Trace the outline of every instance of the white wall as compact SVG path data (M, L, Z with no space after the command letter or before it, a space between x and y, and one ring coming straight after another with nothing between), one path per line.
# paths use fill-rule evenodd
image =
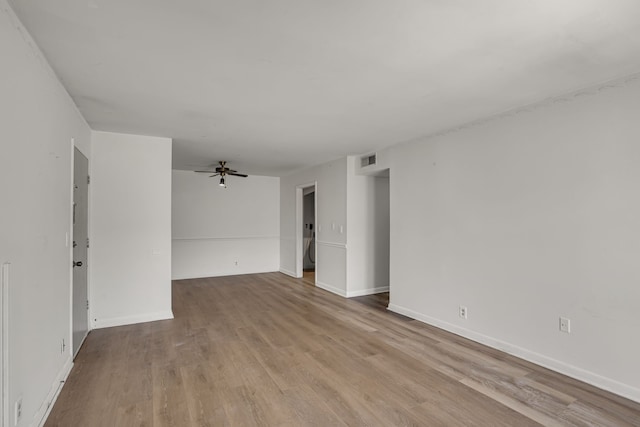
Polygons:
M277 271L279 267L280 197L280 179L276 177L250 176L246 178L227 177L227 188L220 188L217 179L189 171L173 170L172 228L173 244L172 274L174 279L179 279Z
M72 173L72 139L89 156L90 130L34 43L4 0L0 0L0 195L0 264L11 263L9 282L9 341L9 408L12 413L15 401L21 396L23 400L23 415L19 426L38 425L72 365L71 352L71 253L66 234L71 233ZM64 351L61 346L63 338L66 344Z
M316 237L317 243L316 266L316 282L318 286L344 296L346 295L346 235L347 231L346 204L346 183L347 165L346 158L338 160L301 171L281 178L280 185L280 228L281 232L280 249L280 271L295 277L296 265L296 186L317 182L316 189Z
M347 297L358 296L384 292L389 290L389 273L390 229L389 220L390 210L389 187L389 178L356 174L360 161L360 157L348 157L347 191L347 216L348 220L347 251Z
M391 189L391 309L488 344L640 401L640 342L637 338L640 325L640 268L640 80L636 77L604 89L595 89L457 132L400 146L393 149ZM559 333L558 316L571 318L571 334ZM458 317L458 305L468 306L468 321Z
M93 324L97 328L172 318L171 301L171 139L101 132L92 132L91 192L91 225L90 314Z

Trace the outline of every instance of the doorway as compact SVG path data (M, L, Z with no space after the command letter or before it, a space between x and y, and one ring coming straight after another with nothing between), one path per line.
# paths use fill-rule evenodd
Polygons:
M88 290L87 259L89 242L88 237L88 188L89 184L88 159L78 149L74 147L74 173L73 196L72 224L73 242L72 311L72 344L73 356L75 357L88 333Z
M354 273L351 277L359 278L365 284L351 294L360 295L376 295L376 298L368 298L378 305L388 306L391 295L390 275L391 239L391 218L390 169L373 171L356 178L358 185L354 190L353 217L354 224L352 231L354 237L351 241L350 250L356 251L355 260L352 265Z
M378 293L374 301L385 307L389 306L391 289L390 282L390 223L391 211L390 188L390 171L387 169L373 176L374 182L373 222L375 226L375 235L373 239L375 265L374 270L374 279L376 283L376 287L380 289L387 288L387 292Z
M309 187L303 190L303 277L307 280L311 280L315 285L315 237L316 233L315 226L315 187Z
M317 262L316 251L316 221L317 201L316 182L304 185L300 185L296 189L296 277L303 278L305 282L315 285L315 274Z

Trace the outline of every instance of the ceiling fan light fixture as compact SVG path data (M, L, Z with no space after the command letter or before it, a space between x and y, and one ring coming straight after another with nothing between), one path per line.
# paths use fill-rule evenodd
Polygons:
M226 176L230 176L241 177L245 178L249 176L247 174L239 173L235 170L231 169L226 166L226 161L219 161L219 166L212 170L196 170L195 173L206 173L211 175L208 177L215 177L220 176L219 186L227 189L226 180ZM209 167L210 169L214 167Z

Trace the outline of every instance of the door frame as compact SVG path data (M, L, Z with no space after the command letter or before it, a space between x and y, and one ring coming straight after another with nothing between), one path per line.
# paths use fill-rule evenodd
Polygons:
M314 220L316 236L315 243L314 252L316 255L316 278L318 268L317 245L318 231L317 218L318 206L317 202L318 198L318 189L317 181L311 182L311 183L296 185L296 218L295 225L296 229L295 238L295 244L296 266L295 270L296 278L303 278L303 272L304 247L303 224L303 210L304 190L310 187L314 187Z

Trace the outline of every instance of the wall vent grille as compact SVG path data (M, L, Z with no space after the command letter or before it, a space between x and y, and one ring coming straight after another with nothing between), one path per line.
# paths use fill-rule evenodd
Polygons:
M364 167L377 164L376 163L376 154L371 154L373 155L369 155L362 157L361 158L361 167Z

